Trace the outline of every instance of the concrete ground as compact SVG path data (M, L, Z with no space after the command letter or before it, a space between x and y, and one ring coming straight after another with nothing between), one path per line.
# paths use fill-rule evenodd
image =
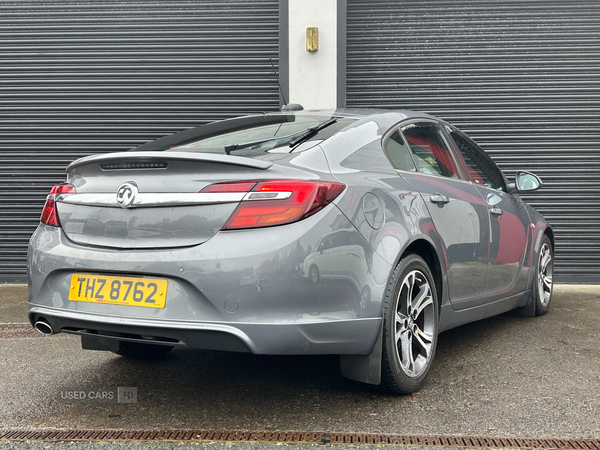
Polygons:
M551 311L545 317L531 318L504 315L460 327L440 335L437 355L426 385L420 392L410 396L394 396L383 393L378 388L346 380L339 375L339 359L334 356L302 357L265 356L177 349L158 362L133 362L107 352L82 351L77 337L64 335L49 337L27 332L9 333L8 329L18 330L20 326L0 327L0 428L178 428L362 432L564 438L600 438L600 286L556 285ZM0 323L26 323L26 287L0 284ZM63 390L98 391L114 387L137 387L137 402L125 404L60 399Z
M26 285L20 284L0 284L0 324L19 323L28 323L27 314L27 307L26 303L27 299L27 289Z

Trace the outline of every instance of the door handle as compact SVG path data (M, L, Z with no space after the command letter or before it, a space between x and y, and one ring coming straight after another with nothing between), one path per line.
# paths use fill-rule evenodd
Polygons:
M448 197L438 193L431 195L430 200L432 203L441 204L445 204L450 202L448 201L450 201Z
M489 209L490 213L496 215L501 215L503 214L503 210L496 206L493 207Z

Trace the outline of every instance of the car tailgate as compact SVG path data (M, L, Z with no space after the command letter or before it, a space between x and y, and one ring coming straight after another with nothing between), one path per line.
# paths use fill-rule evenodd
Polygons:
M77 243L124 249L167 248L197 245L209 239L221 229L244 196L246 192L214 193L201 193L203 188L213 183L262 179L268 176L272 163L254 159L223 155L196 153L127 152L92 156L75 161L67 169L68 181L75 186L77 193L57 196L56 202L60 223L68 238Z

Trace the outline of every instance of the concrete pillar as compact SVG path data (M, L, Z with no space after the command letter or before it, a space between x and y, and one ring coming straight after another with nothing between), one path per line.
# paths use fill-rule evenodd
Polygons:
M288 78L282 82L288 103L299 103L307 110L315 110L334 109L345 104L345 0L282 0L280 65L282 78ZM312 52L307 51L307 27L318 27L318 51Z

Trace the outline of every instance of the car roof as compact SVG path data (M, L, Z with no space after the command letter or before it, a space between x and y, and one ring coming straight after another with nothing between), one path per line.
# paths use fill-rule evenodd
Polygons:
M329 117L334 116L360 119L371 118L376 120L379 117L384 117L397 116L397 122L408 119L418 118L422 118L445 122L444 120L424 112L411 110L397 109L360 108L336 108L338 109L317 110L283 111L271 113L272 114L286 114L318 116Z

